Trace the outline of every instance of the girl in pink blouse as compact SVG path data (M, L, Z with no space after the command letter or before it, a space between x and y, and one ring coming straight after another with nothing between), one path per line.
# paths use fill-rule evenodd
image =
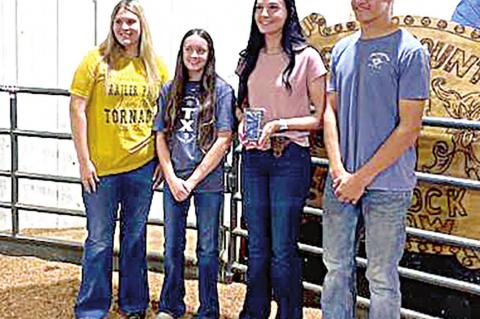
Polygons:
M300 219L310 186L310 158L308 137L309 131L320 126L325 104L325 78L326 70L318 52L307 44L301 32L294 0L255 0L250 36L247 47L241 54L238 70L239 80L239 102L237 113L240 117L239 136L244 148L242 155L242 182L243 212L249 233L248 250L247 293L240 319L261 319L270 317L271 288L278 306L277 319L302 319L302 299L301 262L297 250L297 239ZM246 130L252 130L250 118L245 122L245 115L249 113L249 109L260 109L263 115L262 128L258 139L251 139L251 134L245 135Z

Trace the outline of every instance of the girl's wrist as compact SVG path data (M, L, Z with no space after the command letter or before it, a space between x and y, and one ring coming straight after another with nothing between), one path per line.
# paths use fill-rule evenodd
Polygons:
M288 130L289 129L288 124L286 119L277 119L275 125L276 123L275 132L284 132Z

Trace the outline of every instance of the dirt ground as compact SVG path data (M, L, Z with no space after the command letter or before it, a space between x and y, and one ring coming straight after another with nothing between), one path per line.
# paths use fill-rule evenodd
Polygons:
M79 284L81 268L79 266L65 263L45 261L37 258L27 257L13 257L0 255L0 319L13 319L74 318L73 307ZM245 284L234 283L229 285L223 284L218 284L222 319L237 319L245 296ZM85 233L82 229L65 229L63 230L28 230L23 232L24 235L39 235L52 238L84 241ZM187 314L184 318L192 318L198 306L198 297L197 280L186 280L186 294ZM149 277L150 292L152 301L147 318L153 318L163 279L163 274L150 272ZM149 250L159 251L163 246L163 238L160 227L149 229ZM123 318L118 311L116 301L116 293L118 285L117 273L114 273L114 298L108 318ZM322 317L319 309L304 308L304 319L318 319ZM186 255L193 255L195 244L194 232L189 232L188 237ZM276 305L272 302L272 319L276 312Z

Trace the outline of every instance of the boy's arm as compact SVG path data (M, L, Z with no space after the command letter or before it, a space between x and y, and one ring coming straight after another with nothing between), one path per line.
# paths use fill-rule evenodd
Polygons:
M336 183L335 194L341 201L356 203L363 193L365 189L379 173L383 171L390 166L409 148L414 145L421 131L423 110L425 104L425 100L400 100L399 105L399 116L400 120L398 125L375 153L372 158L353 174L346 173L343 178Z

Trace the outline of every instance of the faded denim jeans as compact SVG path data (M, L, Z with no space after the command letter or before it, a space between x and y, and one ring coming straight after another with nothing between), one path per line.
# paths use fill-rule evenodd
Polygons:
M199 273L199 279L198 283L200 304L196 318L203 319L216 319L220 316L217 283L219 268L219 219L222 212L224 199L223 192L194 192L192 196L182 202L176 202L168 186L165 182L164 193L164 213L165 217L164 234L165 238L164 249L164 266L165 276L160 296L159 311L167 313L177 318L185 314L186 306L184 301L185 293L184 275L185 263L184 253L186 242L186 236L187 216L191 200L193 196L197 221L197 245L196 250Z
M112 298L113 242L118 208L120 207L120 246L119 269L119 308L125 313L141 312L147 309L149 302L149 290L147 276L146 237L146 225L153 194L152 185L152 177L157 162L154 160L139 168L128 172L100 177L96 192L92 193L82 192L86 211L88 236L85 242L82 265L82 280L75 307L75 314L77 318L103 318L107 317Z
M322 297L322 310L324 319L354 319L356 306L356 272L355 261L357 224L360 214L364 216L365 227L366 251L368 263L366 274L369 284L371 303L369 311L369 319L400 319L401 298L398 265L403 254L406 235L405 215L410 205L411 191L397 191L367 190L359 202L355 205L340 202L334 195L329 177L325 187L323 203L324 212L323 223L323 245L325 250L323 259L328 271L324 281Z

